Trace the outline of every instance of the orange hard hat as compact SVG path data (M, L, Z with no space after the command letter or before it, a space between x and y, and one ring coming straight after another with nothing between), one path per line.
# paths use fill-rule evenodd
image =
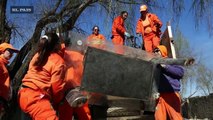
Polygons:
M10 44L8 43L3 43L1 44L0 45L0 53L2 53L7 49L13 50L12 51L17 53L18 52L20 51L16 49Z
M145 11L147 11L148 7L145 5L141 5L140 8L140 12Z
M160 45L156 47L160 50L162 57L168 57L168 52L166 46L162 45Z

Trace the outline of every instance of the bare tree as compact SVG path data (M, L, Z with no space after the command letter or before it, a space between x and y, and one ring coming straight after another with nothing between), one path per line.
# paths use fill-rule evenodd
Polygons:
M0 43L5 42L9 42L10 39L11 29L8 25L6 19L6 10L7 0L1 0L0 3Z
M14 101L12 105L16 105L16 97L17 93L16 93L18 89L22 79L24 76L26 72L30 61L35 53L36 49L36 44L38 41L42 32L43 28L47 25L52 23L56 23L64 17L67 16L69 16L65 23L63 24L62 25L64 31L66 31L72 29L77 19L84 9L89 5L95 2L97 2L97 0L86 0L78 1L80 0L66 1L63 5L62 7L58 7L62 4L62 0L58 0L55 4L55 5L50 8L52 8L41 17L36 24L33 35L21 49L19 53L11 64L10 68L11 78L12 80L13 78L13 87L15 92ZM10 117L12 116L7 116Z
M180 16L184 9L184 0L173 0L165 3L161 1L141 0L143 1L133 0L55 0L50 2L52 3L47 3L41 0L39 2L39 8L36 10L40 10L42 13L37 16L39 20L35 23L35 27L32 35L23 47L21 48L19 53L13 61L10 66L10 70L11 78L13 81L13 86L16 96L16 93L20 85L21 81L27 70L30 61L32 57L35 53L37 47L36 45L40 37L42 32L47 26L51 26L51 24L57 24L61 31L64 32L75 28L75 24L77 20L82 13L86 8L91 6L95 3L100 4L105 10L104 12L108 13L109 18L113 19L121 10L129 10L132 15L135 11L135 6L138 6L143 3L148 5L150 8L150 10L158 9L161 13L165 9L168 13L169 9L174 15L173 20L175 20ZM208 26L210 33L212 32L212 27L211 23L212 15L212 11L210 10L212 5L212 1L208 0L204 1L205 0L194 0L193 2L191 11L194 13L197 24L203 21L207 20ZM6 17L6 12L7 0L1 0L0 3L0 42L10 42L11 30L12 26L8 25ZM132 21L129 21L127 26L130 31L134 32L134 25L132 25ZM13 100L17 100L15 95ZM200 12L200 15L195 13ZM206 12L208 14L202 14ZM201 19L203 18L209 18L207 19ZM134 16L131 17L134 18Z
M197 84L197 88L201 90L201 94L206 95L208 95L213 92L213 80L212 82L213 78L213 71L209 69L204 65L203 64L199 64L199 66L197 70L198 71L196 72L200 74L197 74L197 80L196 78Z
M200 24L206 24L206 27L210 34L211 35L213 34L213 30L212 19L213 15L212 11L213 1L209 0L193 0L192 3L190 11L194 15L195 23L196 21L195 27L198 28Z
M213 92L213 80L212 82L213 76L213 71L206 66L201 60L202 59L202 55L200 55L194 52L190 46L187 39L185 38L181 32L177 30L176 34L174 35L176 36L175 40L176 46L178 53L179 57L183 57L192 56L195 58L196 58L196 64L193 66L187 67L187 68L184 79L182 79L182 94L185 94L186 92L191 93L194 95L194 93L197 94L199 93L199 95L208 95ZM192 97L191 95L188 96Z

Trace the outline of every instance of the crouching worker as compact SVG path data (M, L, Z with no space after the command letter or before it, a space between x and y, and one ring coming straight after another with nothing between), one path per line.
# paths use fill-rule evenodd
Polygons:
M83 74L83 68L84 52L83 45L82 41L77 40L79 41L72 40L72 44L71 41L67 40L68 41L65 41L66 48L65 50L64 59L67 67L67 71L65 77L65 79L66 83L65 88L67 92L66 96L62 104L60 104L58 108L59 118L61 120L73 120L73 117L77 118L77 120L91 120L90 110L89 109L87 101L87 97L83 95L79 89L79 88L81 85L81 81Z
M8 106L7 103L10 98L9 99L10 93L10 79L9 74L7 69L7 65L9 62L9 61L13 55L13 53L17 53L18 51L18 50L14 48L11 44L6 43L2 43L1 45L0 43L0 79L1 77L0 82L0 112L1 116L5 111L5 108L6 110Z
M61 46L59 38L56 33L47 33L46 35L42 36L38 44L38 50L37 52L32 59L30 63L28 71L22 81L22 86L18 94L18 98L20 106L20 107L25 113L29 114L32 119L35 120L57 120L59 119L54 109L53 108L51 103L59 104L64 97L64 76L66 67L63 58L60 54Z
M162 72L159 84L159 88L160 96L158 100L157 99L157 104L155 114L155 120L168 120L166 119L175 120L183 120L182 116L181 115L181 99L179 91L180 91L180 78L181 80L184 74L184 70L182 66L178 65L167 65L161 64L159 67L161 68ZM165 46L161 45L160 46L156 46L158 47L153 51L157 54L161 54L160 55L165 58L167 57L167 50Z

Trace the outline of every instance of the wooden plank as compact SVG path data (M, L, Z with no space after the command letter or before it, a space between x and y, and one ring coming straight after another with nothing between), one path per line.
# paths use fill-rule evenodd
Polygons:
M163 34L161 38L161 43L159 44L166 46L166 47L168 51L168 57L172 58L176 58L176 54L174 42L172 32L170 23L168 21L167 26L167 27Z

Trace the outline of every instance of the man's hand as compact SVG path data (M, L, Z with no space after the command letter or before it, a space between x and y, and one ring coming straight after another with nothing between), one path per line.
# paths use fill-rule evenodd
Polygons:
M188 66L194 64L195 63L195 59L193 58L189 58L185 61L184 65Z
M126 32L123 34L127 37L130 37L130 34L127 32Z

